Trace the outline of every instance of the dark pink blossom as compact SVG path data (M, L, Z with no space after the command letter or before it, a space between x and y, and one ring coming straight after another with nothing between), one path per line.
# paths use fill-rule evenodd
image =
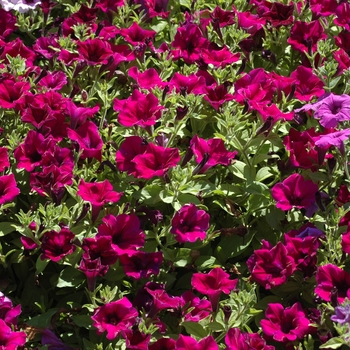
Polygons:
M305 209L307 210L313 207L316 201L315 195L318 190L318 186L314 184L312 180L305 180L303 176L297 173L290 176L282 182L278 183L272 187L271 191L273 199L277 202L275 207L285 210L289 210L294 207L300 209Z
M310 333L310 328L309 326L310 322L302 308L300 303L295 303L290 307L284 308L282 304L276 303L270 303L265 312L266 319L260 321L261 326L264 333L267 338L278 342L287 343L297 340L302 340L304 336Z
M161 338L156 341L156 342L149 345L148 349L151 350L175 350L175 346L176 342L174 339L170 338Z
M274 2L264 1L262 6L258 7L257 11L261 16L263 18L267 20L273 27L278 28L282 26L287 26L292 24L294 20L293 14L294 10L294 5L295 4L291 3L287 5L279 2ZM265 10L261 9L266 6Z
M52 261L57 262L64 258L66 256L73 253L76 248L73 244L73 239L74 241L75 236L70 230L66 229L61 229L59 232L52 230L44 233L41 239L42 244L41 245L42 254L41 256L41 260L48 259Z
M320 40L326 39L327 35L324 31L323 27L317 19L316 21L306 22L299 21L295 21L293 26L291 30L290 36L287 41L292 47L294 49L302 53L306 52L310 54L317 50L317 42Z
M16 17L13 13L3 10L5 9L0 9L0 38L5 40L14 31L16 27L16 21L17 23Z
M169 91L171 91L175 88L177 93L180 93L185 96L187 94L192 93L196 95L199 94L204 94L205 92L205 87L206 85L204 77L200 76L200 77L194 74L190 74L189 76L185 76L180 74L176 71L169 82Z
M313 72L311 68L307 68L303 66L299 66L295 71L291 73L290 77L294 80L294 83L296 87L294 94L295 98L299 99L300 101L304 101L308 102L314 97L318 97L322 96L325 92L323 88L324 84Z
M211 302L213 311L216 311L219 303L221 292L228 294L236 287L238 280L229 280L229 274L225 273L221 268L214 268L207 274L201 273L197 273L193 274L191 282L193 288L204 295L208 295L210 302Z
M102 220L102 224L98 226L98 232L96 237L105 236L111 238L111 245L116 252L121 255L126 254L130 256L137 252L137 248L143 247L145 240L145 236L144 232L140 228L140 222L138 218L135 214L120 214L116 216L110 215L105 216Z
M104 182L94 182L90 183L86 182L82 179L78 186L78 190L77 195L81 196L84 201L90 202L92 209L92 220L94 221L97 219L101 209L102 209L103 205L110 202L114 203L119 201L123 193L114 192L112 184L107 180L102 181Z
M158 275L160 270L160 266L163 261L163 256L162 252L147 253L142 251L138 251L130 256L126 254L120 256L120 261L126 275L135 279L148 278L152 275Z
M159 177L163 176L167 173L169 169L175 167L179 163L180 159L179 152L177 148L165 148L161 146L158 146L152 143L149 143L146 148L146 152L135 156L131 161L134 165L135 169L135 177L145 179L150 179L155 176Z
M41 172L34 172L30 174L30 183L31 189L37 192L42 196L49 196L56 205L60 204L62 199L65 192L65 186L70 186L73 182L73 174L72 170L63 167L61 168L53 164L52 165L44 167Z
M4 320L0 319L0 345L1 349L12 350L16 350L19 348L24 346L26 342L26 334L23 332L15 332L6 324Z
M146 19L152 19L150 18L156 17L167 18L169 14L168 8L168 4L169 0L131 0L136 4L137 4L141 5L140 10L143 10L145 14Z
M287 248L279 241L276 246L271 246L267 241L263 240L263 245L261 249L255 250L252 256L247 260L247 266L251 273L251 279L261 285L266 289L270 289L277 286L284 284L293 273L296 268L294 260L288 253Z
M4 321L5 321L8 326L14 325L16 326L18 321L18 317L21 313L21 305L19 304L14 307L12 301L1 292L0 293L0 319Z
M0 108L10 109L12 108L21 109L24 104L24 96L29 92L30 84L26 82L19 81L17 82L12 79L4 79L0 81Z
M124 298L109 303L99 307L95 310L93 316L91 317L93 321L93 325L97 330L97 334L102 334L106 331L107 332L106 336L108 340L112 340L116 338L121 332L129 329L133 324L138 314L137 310L133 307L129 300L125 296Z
M51 59L55 56L58 56L59 52L60 46L58 42L58 37L54 35L48 35L50 36L41 37L36 40L33 46L34 51L38 53L42 56L47 59ZM57 49L59 50L54 50Z
M129 98L125 100L121 100L115 99L113 107L115 111L119 112L118 117L118 121L121 125L129 127L130 126L139 126L145 128L149 126L154 125L161 116L161 111L165 108L159 104L159 99L151 92L146 95L139 91L140 90L135 89L132 94Z
M350 231L347 232L342 235L342 237L341 244L343 252L350 254Z
M2 49L0 52L0 60L4 64L9 64L8 56L13 57L13 58L19 56L25 60L26 67L30 68L34 66L34 60L36 59L37 55L30 49L26 46L24 44L22 40L18 37L8 42L3 42L0 38L0 46Z
M203 92L205 93L204 100L206 100L215 110L219 110L219 109L225 102L230 101L234 99L234 95L227 93L227 88L225 84L221 84L223 85L213 86L209 86L205 87Z
M85 61L89 65L94 66L100 64L106 64L109 58L113 55L113 51L111 49L110 44L106 41L96 38L94 39L90 39L83 41L79 41L77 45L77 49L79 53L81 59Z
M316 276L316 283L315 294L327 302L331 302L331 295L335 293L338 303L342 303L345 298L350 298L350 274L337 266L332 264L327 264L319 267Z
M45 139L43 135L31 129L24 140L24 142L17 147L14 152L14 156L18 163L17 167L20 169L23 168L29 172L33 171L36 167L41 165L42 157L45 152L49 150L53 149L56 142L50 137Z
M206 236L206 232L209 228L209 224L210 216L203 210L198 209L195 204L192 203L181 207L174 216L171 223L172 227L170 232L175 235L176 240L181 243L190 242L194 242L198 240L204 240Z
M105 13L112 11L118 13L118 8L122 7L124 5L125 1L126 0L97 0L95 6Z
M47 72L45 76L38 82L38 86L47 90L59 91L60 90L67 84L67 77L65 73L61 71L56 71L52 72Z
M93 292L95 289L96 281L98 276L103 276L108 272L109 266L107 265L102 265L101 260L100 258L95 259L93 260L87 257L83 256L79 266L78 269L83 272L86 276L87 280L87 283L89 291Z
M141 28L137 22L136 21L128 28L123 28L119 30L119 35L123 36L124 40L132 44L133 45L137 45L141 43L145 43L148 40L153 40L155 36L157 33L153 30L148 30Z
M338 6L338 1L336 0L321 0L323 1L315 0L310 0L310 7L313 14L313 17L318 18L321 16L329 16L335 14L336 10Z
M339 26L344 27L348 32L350 29L349 21L350 17L350 7L348 3L346 2L340 3L339 6L335 0L334 2L338 5L335 10L336 18L334 19L334 23ZM333 11L332 15L334 13Z
M88 259L93 261L94 260L99 259L102 265L107 266L113 265L117 261L118 257L117 252L113 248L111 244L111 237L107 236L94 237L84 238L82 244L82 250L84 251L83 258Z
M199 26L193 23L188 23L184 25L177 28L177 32L171 45L176 49L171 52L175 60L181 58L188 64L191 64L200 59L201 55L203 49L208 47L209 41L202 34Z
M141 332L137 329L138 330L127 330L123 332L123 338L125 339L126 343L126 350L148 350L148 345L150 341L151 337L151 335L149 334L145 334Z
M136 175L137 173L135 165L132 161L137 155L145 153L147 149L147 143L141 137L137 136L130 136L125 139L120 146L119 150L116 153L116 160L117 168L121 171L127 171L129 175Z
M159 76L158 72L153 68L149 68L143 72L140 72L136 66L133 66L129 69L128 74L131 78L135 80L139 88L149 90L158 86L160 88L164 86L163 82Z
M203 319L211 315L212 311L211 303L205 299L201 299L195 295L192 291L187 291L181 295L182 303L182 314L185 321L198 322Z
M199 341L196 340L190 336L185 336L181 334L180 335L176 342L175 349L176 350L219 350L219 346L218 345L213 337L214 336L208 336L204 338Z
M4 170L10 166L10 164L8 154L8 149L5 147L0 147L0 172L4 171Z
M196 162L200 165L200 169L198 169L198 173L204 173L210 168L219 164L223 165L228 166L237 154L237 151L231 152L227 151L225 147L224 143L222 139L217 138L206 140L202 139L195 135L192 139L190 143L190 147L195 156Z
M224 350L250 350L254 349L259 350L273 350L276 348L271 345L266 345L266 341L257 333L242 333L239 328L232 328L228 330L228 331L225 337L225 342L227 346Z
M90 107L78 106L70 100L67 100L66 103L65 108L65 112L68 117L69 117L70 121L70 128L74 130L78 127L82 125L86 122L88 118L93 118L94 116L100 109L99 105L97 105L91 108Z
M203 62L206 64L210 64L217 68L225 68L226 66L238 61L240 58L240 54L238 53L233 53L225 46L220 48L212 44L207 48L209 49L203 49L202 56Z
M333 132L332 132L325 135L321 135L317 141L314 144L324 150L328 150L329 148L333 146L339 149L342 154L345 154L344 141L348 139L350 135L350 128L342 130Z
M73 141L77 142L77 143L82 151L80 158L83 159L89 158L94 158L101 162L102 156L102 149L104 144L99 132L98 127L94 123L90 121L86 121L86 122L74 130L67 128L67 133L69 138Z
M19 194L20 192L19 188L17 186L14 175L12 174L8 174L10 175L6 175L0 176L0 205L13 201Z

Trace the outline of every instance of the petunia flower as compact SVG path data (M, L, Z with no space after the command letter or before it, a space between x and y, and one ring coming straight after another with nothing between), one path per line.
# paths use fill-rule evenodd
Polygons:
M305 180L303 176L297 173L290 176L282 182L278 183L272 187L271 191L273 199L277 202L275 207L285 210L289 210L294 207L300 209L304 209L308 210L312 209L316 202L316 198L315 195L318 190L318 186L314 184L312 180Z
M260 322L263 332L267 338L278 342L287 343L303 339L305 335L309 334L309 324L311 323L303 311L300 303L295 303L290 307L284 308L282 304L276 303L270 303L265 312L266 319L261 320Z
M342 154L345 154L344 141L348 139L350 135L350 128L342 130L333 132L332 132L325 135L321 135L319 138L315 143L315 145L319 147L323 150L327 150L332 146L334 146L339 149Z
M213 337L214 336L208 336L204 338L203 338L199 341L196 340L190 336L185 336L181 334L180 335L176 342L175 349L178 350L219 350L219 346L218 345Z
M145 179L150 179L155 176L159 177L163 176L167 173L169 169L175 167L179 163L180 159L179 152L177 148L165 148L161 146L158 146L152 143L149 143L144 153L136 155L131 161L131 163L134 163L135 171L135 177Z
M93 316L91 317L93 321L93 326L97 329L97 333L101 336L106 330L107 334L106 336L108 340L112 340L116 338L121 332L127 330L133 325L138 314L137 310L133 307L130 301L125 297L123 298L98 307L94 312Z
M26 342L26 334L23 332L15 332L6 324L4 320L0 319L0 344L2 349L11 350L16 350L24 346Z
M229 274L225 273L220 267L212 269L208 274L201 273L197 273L193 274L191 282L193 288L204 295L208 295L210 302L211 302L213 311L217 310L220 298L221 292L228 294L236 287L238 280L229 280Z
M342 305L335 307L335 314L331 316L331 319L333 322L337 322L341 324L346 324L350 325L350 305L349 300L345 300Z
M66 256L73 253L76 248L73 244L73 240L75 236L70 230L66 229L61 229L59 232L52 230L44 233L41 239L42 242L41 247L42 253L41 260L48 259L52 261L57 262L64 258Z
M8 174L10 175L6 175L0 176L0 205L13 201L19 194L20 192L19 188L17 186L14 175L12 174Z
M1 292L0 293L0 319L4 321L5 321L8 326L15 325L16 327L18 320L18 318L21 313L21 305L19 304L14 307L12 301Z
M331 295L334 294L338 302L338 303L342 303L346 297L350 299L350 274L337 266L332 264L325 264L327 265L320 266L316 274L316 283L315 294L327 302L331 302Z
M113 109L118 112L118 122L122 125L127 127L134 126L139 126L145 128L155 124L157 120L161 117L161 111L165 108L159 104L159 99L151 92L146 95L136 89L135 89L132 94L128 99L123 100L115 99L114 102Z
M276 246L271 246L268 241L263 240L263 245L261 249L255 250L252 256L248 259L247 264L250 271L252 280L258 283L266 289L270 289L284 284L296 269L295 263L293 257L289 256L287 248L279 241Z
M0 4L5 11L9 11L14 10L19 12L20 13L25 13L31 10L33 10L39 5L41 1L39 0L33 0L29 1L23 0L0 0Z
M114 250L120 255L125 254L131 256L136 253L137 249L143 247L145 242L145 234L140 228L140 221L138 217L134 214L120 214L116 216L110 215L105 216L102 220L102 224L98 225L98 232L96 237L111 237L111 245Z
M174 216L171 223L172 227L170 232L175 235L176 240L181 243L190 242L194 242L198 240L204 240L206 236L206 232L209 228L209 222L210 216L203 210L198 209L195 204L191 203L182 207Z
M113 186L107 179L102 182L94 182L90 183L86 182L82 179L78 186L78 190L77 195L81 196L82 199L90 203L92 208L92 221L95 221L97 219L101 209L102 209L103 205L109 202L116 203L120 198L124 194L113 191Z
M201 174L206 172L210 168L219 164L227 166L231 163L232 159L237 155L238 151L231 152L227 151L225 147L224 143L222 139L217 138L206 140L202 139L195 135L192 139L190 143L190 147L195 155L196 161L200 166L197 173Z
M323 127L328 128L336 127L339 122L347 121L350 120L350 97L344 94L342 95L337 95L330 93L319 98L317 102L312 104L305 104L302 108L294 110L296 113L303 111L313 110L315 118L320 120L320 123Z

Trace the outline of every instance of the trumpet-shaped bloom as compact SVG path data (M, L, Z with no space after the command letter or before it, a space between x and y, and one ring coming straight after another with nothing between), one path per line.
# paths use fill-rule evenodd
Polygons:
M122 125L127 127L132 126L139 126L144 128L155 124L157 120L161 117L161 112L164 108L163 106L159 105L159 101L153 93L149 93L145 95L141 92L135 89L132 94L132 96L125 100L114 99L114 110L119 112L118 117L118 122Z
M281 242L278 242L276 246L272 247L267 241L263 240L263 247L254 251L254 254L248 259L247 264L250 271L252 280L258 283L266 289L270 289L277 286L284 284L296 269L295 263L293 257L289 256L287 249Z
M114 203L118 201L124 193L120 193L113 191L113 187L111 183L107 180L100 182L87 183L82 179L78 186L78 190L77 194L82 197L82 199L90 203L92 207L92 220L94 221L97 219L98 215L104 204L110 202Z
M19 188L17 186L14 175L13 174L9 174L9 175L0 176L0 205L13 201L19 194L20 192Z
M70 230L66 229L62 229L58 232L53 230L45 232L41 240L42 241L41 248L42 252L41 259L49 259L55 262L59 261L66 256L73 253L76 248L73 244L73 240L75 236Z
M206 236L206 232L209 228L209 222L210 216L203 210L198 209L195 204L191 203L192 204L185 205L176 213L172 220L172 227L170 232L175 235L176 240L181 243L190 242L194 242L199 239L199 240L203 240Z
M194 273L191 281L192 287L201 293L208 296L212 305L212 309L216 312L219 303L221 292L228 294L236 287L238 280L229 280L229 274L225 273L221 268L213 268L208 274L200 273Z
M289 210L294 207L300 209L309 209L315 204L316 200L315 195L318 190L318 186L310 180L305 180L303 176L299 174L294 174L285 179L282 183L277 183L271 190L272 196L275 201L276 199L276 207L285 210Z
M303 339L303 337L309 333L309 324L311 323L302 309L300 303L295 303L290 307L284 308L282 304L276 303L272 303L268 305L265 313L266 319L261 320L261 326L263 331L267 338L272 339L278 342L288 343L289 342Z
M26 334L23 332L13 332L11 328L1 319L0 320L0 348L5 350L16 350L21 347L26 343Z
M100 334L107 332L107 339L112 340L116 338L121 332L126 330L130 328L133 324L138 314L137 310L133 307L129 300L124 296L121 300L114 301L97 308L94 313L92 317L93 322L93 326L97 329L97 333Z

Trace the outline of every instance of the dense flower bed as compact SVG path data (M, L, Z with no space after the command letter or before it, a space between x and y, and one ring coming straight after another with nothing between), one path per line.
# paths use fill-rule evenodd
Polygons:
M341 0L302 0L298 2L257 0L97 0L76 2L68 0L0 0L0 237L0 349L128 349L151 350L346 349L350 343L350 184L348 140L350 136L350 4Z

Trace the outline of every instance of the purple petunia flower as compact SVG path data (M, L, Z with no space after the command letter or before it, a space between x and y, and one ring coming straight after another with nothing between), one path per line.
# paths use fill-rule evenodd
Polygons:
M336 95L332 94L327 94L319 98L317 102L313 104L306 104L301 108L294 111L297 112L312 110L315 112L313 116L317 119L320 119L320 123L323 127L328 128L335 127L338 123L343 121L350 120L350 96L344 94L340 95Z
M324 150L325 150L329 149L332 145L338 148L343 155L345 151L344 146L344 141L349 138L350 134L350 129L344 129L344 130L333 132L325 135L321 135L317 141L314 144Z
M335 314L331 316L331 320L334 322L339 322L337 323L343 324L347 323L350 324L350 303L346 302L343 305L335 307Z

